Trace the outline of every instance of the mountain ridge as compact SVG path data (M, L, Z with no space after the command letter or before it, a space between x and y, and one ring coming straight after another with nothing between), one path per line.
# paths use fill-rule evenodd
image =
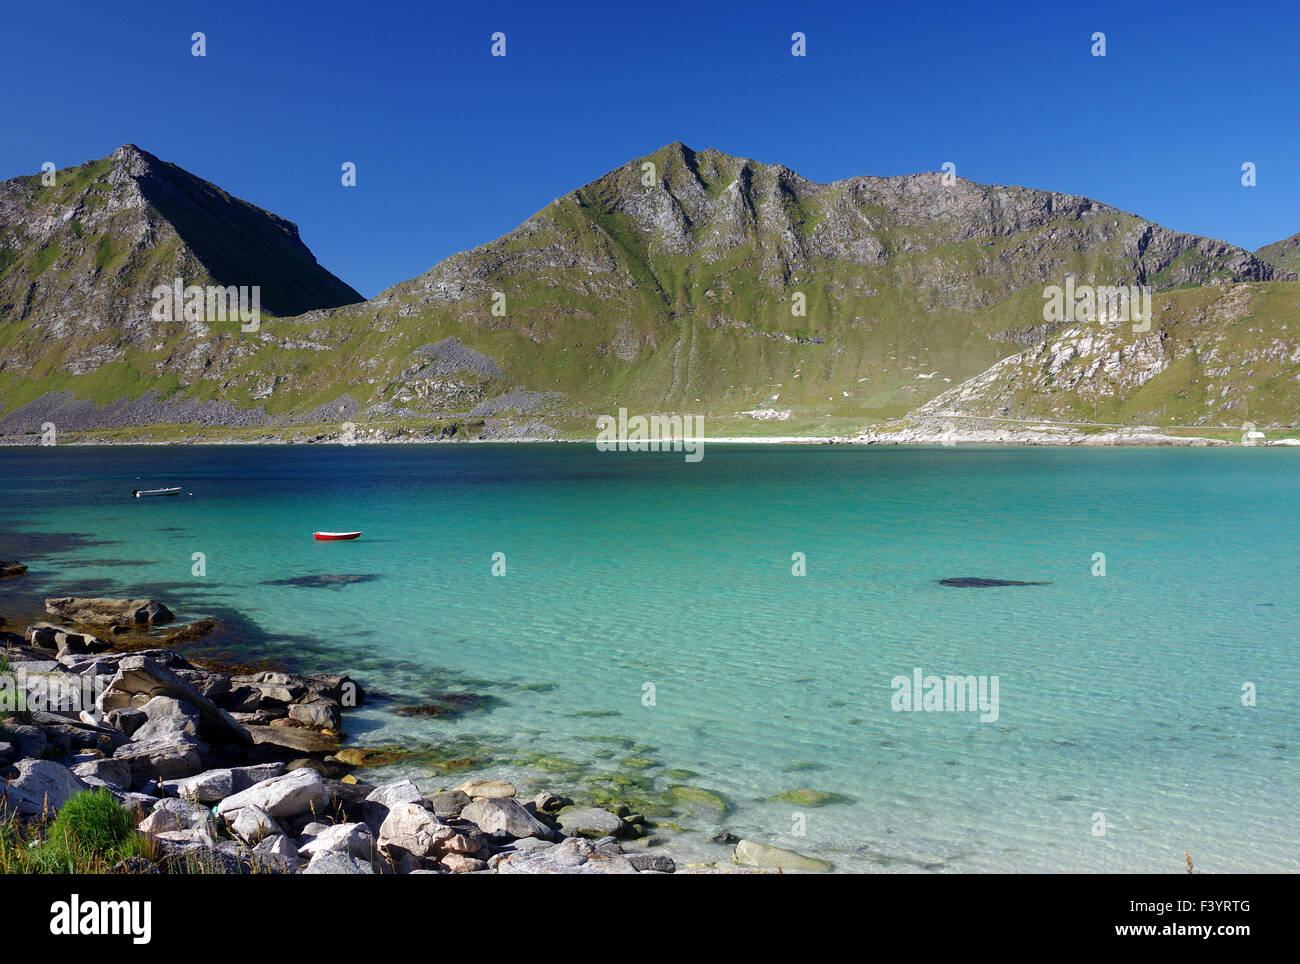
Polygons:
M1272 284L1295 273L1227 242L1176 232L1089 198L1011 186L982 185L936 173L852 177L820 185L785 167L673 142L562 195L498 239L455 254L366 301L319 306L244 337L230 326L149 326L128 352L119 342L98 348L124 367L120 378L100 379L93 352L77 377L48 386L100 405L150 396L185 409L216 402L249 413L249 425L289 425L320 414L401 424L403 431L512 428L578 421L625 406L644 411L692 411L743 424L762 418L871 422L903 416L1027 346L1038 345L1060 329L1042 320L1043 289L1069 276L1096 285L1147 285L1161 295L1225 284ZM0 431L31 431L21 409L46 393L6 358L0 365ZM1 349L29 338L0 298ZM209 186L188 203L209 212L228 194ZM47 367L69 371L67 353L51 347ZM178 222L194 189L169 195ZM129 144L119 151L166 164ZM137 350L142 342L162 346L153 356Z

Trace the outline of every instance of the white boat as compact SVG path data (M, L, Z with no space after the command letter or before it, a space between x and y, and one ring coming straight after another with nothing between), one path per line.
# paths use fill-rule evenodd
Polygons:
M172 496L177 495L181 492L181 487L175 487L147 490L133 490L133 496L139 498L149 496Z

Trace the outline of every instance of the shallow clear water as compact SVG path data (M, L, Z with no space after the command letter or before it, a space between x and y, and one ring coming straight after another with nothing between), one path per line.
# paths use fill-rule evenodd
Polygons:
M721 793L731 810L681 808L682 848L712 858L724 852L706 842L717 828L829 858L841 870L1181 871L1185 849L1204 871L1300 870L1295 692L1300 670L1292 628L1300 601L1300 452L1273 449L1189 450L902 449L711 445L698 465L672 454L599 453L587 445L1 449L0 558L23 557L32 573L0 584L0 614L17 615L36 593L157 594L184 618L237 610L250 621L247 650L295 657L305 669L355 671L367 686L395 695L350 717L348 730L358 744L425 743L460 737L526 786L581 789L604 771L632 772L623 757L650 759L651 797L677 782ZM992 723L971 712L894 712L892 678L927 673L999 677L999 717ZM448 690L485 694L490 705L454 718L409 718L392 711ZM947 588L936 581L953 575L1051 581L1043 587ZM798 787L850 798L818 808L768 801ZM338 587L267 585L267 581L325 574L374 576ZM131 500L131 488L182 484L179 499ZM314 529L364 529L357 543L315 543ZM427 790L459 781L422 764L408 768ZM193 552L206 554L206 577L191 576ZM806 554L807 576L791 575L793 552ZM1245 682L1257 687L1258 706L1241 705ZM1106 554L1106 576L1092 575L1095 552ZM495 552L505 553L506 575L491 575ZM1095 813L1105 814L1106 835L1094 836ZM654 684L654 706L643 705L644 684ZM91 545L36 534L80 535Z

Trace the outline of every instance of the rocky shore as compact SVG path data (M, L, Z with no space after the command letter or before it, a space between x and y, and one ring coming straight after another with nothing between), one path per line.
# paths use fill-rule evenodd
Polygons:
M123 873L201 872L222 873L674 873L679 865L656 844L649 822L625 806L577 806L565 796L545 791L525 800L510 782L461 778L456 786L420 787L408 779L373 786L352 772L364 752L342 746L345 713L365 701L365 689L348 675L221 671L196 665L168 647L119 652L104 637L145 631L174 619L168 607L154 600L66 598L46 599L45 610L59 622L35 622L21 635L0 629L0 829L36 843L68 801L95 788L111 795L129 812L150 856L125 859L111 869ZM734 868L827 871L827 862L735 838Z

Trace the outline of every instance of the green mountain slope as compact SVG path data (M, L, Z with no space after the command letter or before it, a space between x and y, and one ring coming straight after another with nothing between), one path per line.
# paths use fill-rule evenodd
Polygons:
M914 427L968 417L1159 426L1240 426L1249 420L1262 428L1300 425L1300 282L1277 282L1215 285L1175 291L1156 298L1150 332L1134 333L1131 326L1098 321L1066 327L915 410L905 422Z
M1289 274L1234 245L1169 230L1089 199L1014 187L986 186L933 174L814 183L783 167L672 143L556 200L503 238L454 256L368 301L268 322L256 335L213 324L201 332L142 323L138 339L106 329L75 350L56 337L39 344L46 379L39 365L0 368L1 431L30 430L34 419L60 412L76 426L188 420L249 426L350 420L419 426L531 423L590 434L591 417L618 409L706 414L714 426L746 431L814 432L901 416L1051 333L1042 321L1043 289L1069 276L1098 285L1148 284L1158 292L1225 282L1263 282ZM47 330L10 310L2 348L29 352ZM175 405L168 410L122 404L96 422L72 396L102 403L137 398L151 390ZM112 300L118 281L95 278L83 289ZM23 278L33 273L42 248L22 247ZM168 223L184 222L188 199L176 194ZM52 387L71 394L41 398Z
M1256 256L1280 271L1300 275L1300 233L1258 249Z

